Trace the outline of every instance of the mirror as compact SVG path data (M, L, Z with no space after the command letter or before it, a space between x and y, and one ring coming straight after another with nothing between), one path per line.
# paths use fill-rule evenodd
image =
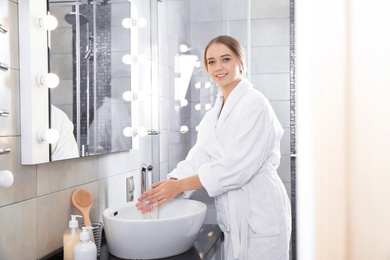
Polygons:
M128 0L106 1L61 1L49 0L48 7L50 14L57 18L58 24L57 28L51 31L48 38L49 54L49 72L54 73L60 77L60 84L55 88L50 89L50 128L57 129L60 133L60 138L58 142L51 145L51 160L56 160L128 150L132 149L132 139L123 135L123 129L132 125L131 118L131 101L123 94L131 92L131 60L127 61L125 57L132 53L131 48L131 24L125 24L131 17L131 4Z

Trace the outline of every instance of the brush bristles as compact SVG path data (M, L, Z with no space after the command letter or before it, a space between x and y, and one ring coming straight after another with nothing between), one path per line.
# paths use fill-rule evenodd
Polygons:
M75 199L75 201L79 206L86 207L91 206L93 203L93 198L91 193L87 190L78 190L76 195L74 199Z

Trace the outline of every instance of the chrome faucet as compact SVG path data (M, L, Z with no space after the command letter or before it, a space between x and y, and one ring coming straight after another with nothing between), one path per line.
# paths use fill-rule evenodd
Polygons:
M151 189L152 185L152 172L153 166L149 164L143 163L141 167L141 194L143 194L147 189Z
M134 200L134 193L135 187L134 180L133 176L131 176L126 178L126 201L129 202L135 201Z

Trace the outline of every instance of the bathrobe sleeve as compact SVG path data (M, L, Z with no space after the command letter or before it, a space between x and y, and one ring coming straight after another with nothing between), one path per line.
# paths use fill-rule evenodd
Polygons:
M189 152L185 160L179 162L177 166L172 172L168 174L168 178L175 178L179 179L191 176L197 174L197 172L200 166L205 163L210 161L210 157L209 157L198 143L189 151Z
M58 160L79 157L78 147L73 132L74 127L73 123L69 120L68 116L61 110L53 105L51 107L51 122L52 128L56 129L60 133L60 137L58 141L51 145L51 156L52 160Z
M236 189L241 187L245 184L256 174L260 174L268 171L275 172L279 165L280 155L280 140L283 134L283 130L273 111L271 106L268 101L263 99L259 100L250 96L250 98L244 98L235 106L222 126L220 130L216 130L216 134L218 141L226 152L219 158L201 166L198 172L201 182L211 197L220 195L230 190ZM223 134L226 128L235 128L231 137L229 134Z
M188 177L197 174L200 166L210 161L210 158L202 148L202 146L197 143L193 147L189 152L185 160L179 162L176 168L172 172L167 175L167 179L175 178L180 179ZM183 198L189 199L191 196L195 190L188 190L183 193Z

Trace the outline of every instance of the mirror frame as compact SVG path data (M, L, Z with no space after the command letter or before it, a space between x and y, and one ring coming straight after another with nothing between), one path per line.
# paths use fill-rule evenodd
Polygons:
M45 130L49 129L49 89L46 87L39 87L36 82L37 74L44 75L49 74L48 67L48 31L38 26L38 17L46 17L48 8L46 0L24 0L19 2L18 7L19 16L20 80L21 127L21 165L30 165L50 162L50 145L46 142L38 142L38 134ZM138 63L131 65L131 91L138 92ZM138 28L131 28L131 55L138 55ZM131 102L132 127L136 129L138 128L139 101ZM128 0L131 5L131 17L138 18L138 10L132 1ZM132 149L139 149L139 135L132 138ZM83 157L76 157L75 159Z
M47 30L38 28L38 17L43 17L47 15L47 5L46 0L39 1L29 0L23 0L18 3L19 13L19 24L20 88L21 120L21 158L22 164L33 164L49 162L50 152L49 144L45 142L39 143L37 139L38 132L49 128L49 108L48 104L49 96L49 90L45 87L39 87L36 82L36 75L40 74L45 75L48 73L48 51L47 47L48 37Z

